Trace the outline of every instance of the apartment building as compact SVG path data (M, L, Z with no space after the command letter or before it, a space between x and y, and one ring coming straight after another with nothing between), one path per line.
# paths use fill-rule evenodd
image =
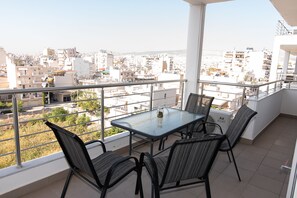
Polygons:
M2 66L6 65L6 53L4 49L5 48L0 47L0 66Z
M14 63L13 59L8 58L6 59L7 65L7 78L10 90L11 89L23 89L38 88L42 88L43 78L49 71L48 70L48 69L42 66L36 65L30 65L18 66ZM42 97L41 93L25 93L18 97L23 101L23 106L41 105L42 103Z
M254 79L260 81L267 81L269 80L270 70L271 66L272 54L270 51L264 50L262 51L250 51L247 56L247 70L252 72L254 76Z
M100 50L99 52L95 54L95 63L97 66L97 71L104 70L108 70L113 66L114 56L112 53L112 52L104 50Z
M245 50L241 50L225 51L223 59L224 57L223 63L219 69L223 72L229 77L234 78L237 82L244 81L268 81L270 72L271 61L272 53L266 50L258 51L254 51L253 48L248 48Z
M297 44L297 29L295 25L295 27L291 27L292 29L287 28L287 24L284 23L286 22L279 21L278 23L276 35L274 39L273 52L274 56L272 57L271 70L269 78L270 81L276 80L280 78L290 80L297 80L297 51L295 47Z
M57 50L58 64L60 66L64 66L66 58L75 57L77 57L78 53L76 50L75 46L74 48L63 49L59 49Z
M71 57L73 58L69 58L65 59L65 64L63 68L63 70L70 71L72 71L71 70L76 72L76 77L79 79L88 78L92 75L91 70L91 64L83 59L84 58L79 58Z

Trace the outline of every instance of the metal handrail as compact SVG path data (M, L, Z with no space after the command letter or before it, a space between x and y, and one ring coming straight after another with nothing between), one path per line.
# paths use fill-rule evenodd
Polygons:
M183 83L188 81L184 79L185 80L171 80L157 81L153 81L125 83L107 83L95 85L87 85L73 86L53 87L40 88L22 89L14 89L0 90L0 95L3 94L19 94L28 93L45 92L49 92L60 91L71 90L90 89L95 89L102 88L100 89L115 87L121 87L137 85L154 84L158 84L169 83L178 82Z
M283 80L278 80L265 83L255 84L248 84L236 83L222 82L218 81L214 81L200 80L199 83L210 84L226 85L233 86L242 87L255 88L259 88L259 87L268 85L273 84L280 82L283 82Z
M240 97L236 97L237 99L238 100L230 101L221 98L220 100L230 102L235 102L237 107L239 107L244 104L250 99L254 96L255 99L259 99L260 94L261 92L259 91L266 92L268 96L271 90L275 93L278 87L281 89L283 85L284 80L278 80L265 83L252 84L234 83L227 82L211 81L205 80L201 80L197 83L201 85L200 90L200 94L205 94L206 92L212 96L214 96L214 93L220 93L240 95ZM222 85L240 88L242 89L241 94L239 91L238 93L227 90L228 91L215 90L207 89L207 85L215 85L218 87ZM261 90L264 86L265 90ZM271 86L271 85L273 85L272 89Z

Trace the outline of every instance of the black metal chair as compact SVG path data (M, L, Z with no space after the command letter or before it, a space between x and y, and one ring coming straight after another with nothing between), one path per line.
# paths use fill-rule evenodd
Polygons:
M184 129L180 131L182 137L187 137L191 135L193 131L198 132L198 131L202 131L202 128L198 127L201 123L207 121L212 103L214 99L214 97L206 96L207 95L202 95L191 93L190 94L186 104L185 111L187 111L191 113L201 114L205 115L203 121L200 121L192 125L191 125Z
M209 181L208 175L214 161L219 150L220 145L224 141L225 137L224 135L214 134L205 134L204 136L199 138L185 139L177 140L173 145L168 156L153 157L148 153L142 153L140 157L140 163L144 165L148 171L152 181L152 198L154 194L156 198L160 198L160 191L194 184L199 183L205 183L206 193L208 198L212 197L211 196Z
M250 121L257 113L245 105L243 105L238 111L227 129L225 134L227 138L226 139L221 145L219 150L227 153L230 164L232 162L230 157L229 152L230 151L234 164L239 181L241 181L241 180L237 166L232 149L233 149L240 139L241 136L245 130ZM221 134L223 134L222 128L218 124L214 123L205 122L204 125L214 125L220 129ZM195 133L193 133L193 137L196 137ZM202 128L207 129L205 126Z
M207 121L211 106L214 99L214 97L206 96L207 95L202 95L191 93L190 94L186 104L185 111L187 111L191 113L201 114L205 115L204 119L201 121L196 122L198 123L192 124L184 128L179 131L180 135L182 138L186 138L192 135L192 131L197 131L195 132L202 131L202 128L197 129L201 122ZM168 137L167 137L160 139L159 150L164 149L165 141L166 141Z
M45 120L45 124L52 129L64 153L66 159L70 167L69 173L65 183L61 197L65 197L66 192L71 179L73 175L74 175L90 184L100 191L101 191L101 198L104 198L106 194L108 188L110 188L116 184L126 176L133 171L137 171L137 179L135 193L136 194L140 193L141 197L143 197L142 187L141 180L141 169L139 165L138 160L134 157L129 156L125 157L119 155L111 151L106 151L106 147L102 141L96 140L85 143L76 135L50 122L46 121ZM85 146L93 143L100 143L102 147L103 153L92 159L90 157ZM129 160L132 159L133 161Z

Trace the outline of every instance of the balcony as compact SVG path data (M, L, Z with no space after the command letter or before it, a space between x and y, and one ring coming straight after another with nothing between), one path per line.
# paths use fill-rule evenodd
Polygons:
M273 124L269 126L261 136L257 139L253 145L249 145L241 143L235 147L236 158L242 178L241 182L238 181L233 165L229 163L227 155L224 152L219 154L211 172L210 177L211 192L213 197L248 197L252 198L259 197L264 198L285 197L287 189L289 177L289 172L285 170L281 171L280 166L287 160L291 161L294 146L297 135L295 132L296 126L296 119L281 116L277 118ZM21 197L23 198L40 197L59 197L64 184L65 178L49 181L48 184L37 190L31 192ZM69 188L67 195L69 197L98 197L98 192L78 179L74 179ZM189 198L200 197L205 198L205 193L204 186L194 186L177 190L165 191L160 197L185 197ZM128 179L108 192L107 197L134 197L135 175L131 175ZM147 173L145 170L142 178L145 197L150 197L150 181ZM143 151L149 148L144 146ZM280 130L280 128L286 128L286 130Z
M120 88L131 85L122 84L76 87L17 90L0 91L0 95L13 94L13 104L12 113L1 115L1 119L6 120L1 122L1 128L11 129L11 135L0 139L2 150L10 142L13 146L7 151L1 150L0 158L10 161L11 166L0 170L1 185L0 192L1 197L59 197L65 176L66 164L62 154L58 152L41 157L38 152L43 149L47 151L49 146L55 144L54 140L50 135L49 130L25 131L20 130L19 126L24 124L33 125L39 122L43 118L26 118L28 114L47 113L60 106L68 108L70 116L80 114L86 114L94 117L90 120L85 120L79 123L87 127L86 133L82 133L80 137L85 137L90 134L94 134L93 138L100 138L107 143L109 149L123 151L127 145L127 133L124 132L107 138L105 132L109 127L108 122L118 116L123 116L154 108L153 102L164 98L153 98L154 89L151 83L142 83L147 85L151 88L141 94L147 98L140 101L124 100L127 94L107 94L109 88ZM247 103L250 107L258 112L257 118L252 121L243 137L244 143L240 143L236 148L236 156L243 179L242 183L238 181L231 166L226 160L226 156L220 154L211 173L211 189L214 197L285 197L288 181L288 173L280 172L279 167L283 164L290 164L296 138L296 93L290 81L278 81L261 85L248 85L223 83L222 85L239 88L242 92L241 96L230 101L225 101L233 107L232 112L236 110L242 103ZM199 90L206 94L211 93L206 89L209 84L221 84L217 82L198 82L199 71L201 62L205 7L207 3L221 2L221 0L209 0L204 1L194 0L184 0L191 3L190 7L187 54L186 86L182 85L182 89L176 92L176 108L183 108L183 95L187 95L194 90ZM107 100L116 100L120 102L117 106L111 106L109 108L125 110L110 116L105 116L105 107L98 110L99 115L93 116L94 110L87 109L71 110L71 104L86 101L100 101L101 107L111 104ZM42 93L47 104L35 106L30 104L23 117L18 111L17 99L19 94L34 93ZM84 99L79 101L68 100L69 97L53 98L51 92L68 91L77 91L91 89L96 90L97 97ZM90 188L86 187L80 182L74 182L68 195L72 197L86 197L99 196ZM189 197L204 196L204 188L191 188L184 191L173 191L166 193L163 197ZM133 192L129 192L134 175L109 193L110 197L130 197ZM38 141L30 145L26 145L22 140L32 141L33 137L42 134L48 135L42 142ZM150 184L145 174L143 180L146 195L149 196L149 188ZM285 13L290 10L282 9L288 7L290 2L286 0L278 9ZM293 15L284 15L288 19L296 19L296 11L292 9ZM129 93L130 98L140 95L139 93ZM34 155L26 159L26 153L33 153ZM278 6L278 1L271 0L272 3ZM65 123L65 127L76 127L71 125ZM89 127L91 123L95 128ZM92 147L89 152L94 152Z
M48 92L59 92L67 90L74 93L84 90L95 92L97 97L79 100L77 98L73 101L52 101L44 106L25 107L29 110L16 116L16 113L4 115L0 118L13 118L10 123L6 122L1 124L1 128L15 128L13 135L0 140L2 145L15 141L15 147L11 151L1 152L1 158L12 158L16 163L16 167L12 162L12 166L0 169L0 176L4 186L2 191L3 197L20 196L29 197L58 196L63 183L67 166L61 153L56 153L30 160L24 156L37 150L46 150L48 145L55 144L48 130L24 132L13 124L15 119L19 126L31 123L36 123L43 119L21 116L26 115L50 112L55 108L62 106L69 109L69 115L82 114L93 115L91 110L76 109L75 103L97 100L111 111L116 111L111 114L106 114L104 108L100 108L100 115L80 124L97 127L88 127L86 133L82 133L80 137L85 137L89 134L96 134L87 138L102 138L107 144L109 149L125 152L128 141L126 132L107 137L106 130L110 129L110 119L156 108L164 103L164 95L160 94L161 90L157 91L155 87L163 87L168 99L172 98L166 88L172 89L173 84L175 88L173 104L165 104L178 108L183 108L183 91L187 81L156 81L148 83L110 84L74 87L0 91L0 94L10 94L14 96L11 102L17 107L17 94ZM281 165L291 165L296 136L294 132L296 119L295 100L296 90L291 88L294 82L288 82L280 81L258 85L249 85L200 81L199 86L202 94L226 94L228 90L233 90L227 94L235 97L231 100L226 99L231 112L235 112L242 103L246 103L252 108L258 112L257 117L251 123L243 136L242 143L236 147L236 155L243 178L243 182L238 182L232 164L227 163L227 158L224 154L220 154L211 174L211 186L214 197L224 193L234 197L240 194L244 197L256 197L254 193L258 193L268 197L285 197L289 177L288 173L279 171ZM96 192L90 188L81 186L82 184L77 180L72 186L80 186L72 188L69 195L80 195L76 190L83 193L88 197L96 196ZM126 190L134 180L134 175L123 184L116 187L111 193L116 197ZM24 141L41 134L48 134L47 139L37 142L29 146ZM199 188L190 188L186 190L190 197L194 194L204 194L204 187ZM147 196L150 192L148 177L144 176L144 184ZM207 89L209 84L219 86L220 89L211 90ZM173 191L165 195L169 197L173 194L185 193L183 191ZM242 93L234 92L234 86ZM65 123L65 127L74 127L70 125ZM12 108L12 112L17 112L16 108ZM140 86L146 87L141 92ZM131 100L137 96L138 100ZM227 186L233 187L229 191ZM225 86L230 88L221 88Z

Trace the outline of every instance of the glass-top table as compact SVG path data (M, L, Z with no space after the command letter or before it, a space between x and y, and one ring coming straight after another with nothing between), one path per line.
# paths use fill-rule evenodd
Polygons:
M154 142L175 132L191 124L201 120L206 116L199 114L189 113L189 112L171 108L164 108L163 115L162 119L157 117L157 110L150 111L137 114L118 119L111 121L111 125L124 129L128 130L130 132L129 141L129 155L131 155L132 149L132 135L137 134L145 137L151 142L150 148L150 152L153 156L153 146Z

